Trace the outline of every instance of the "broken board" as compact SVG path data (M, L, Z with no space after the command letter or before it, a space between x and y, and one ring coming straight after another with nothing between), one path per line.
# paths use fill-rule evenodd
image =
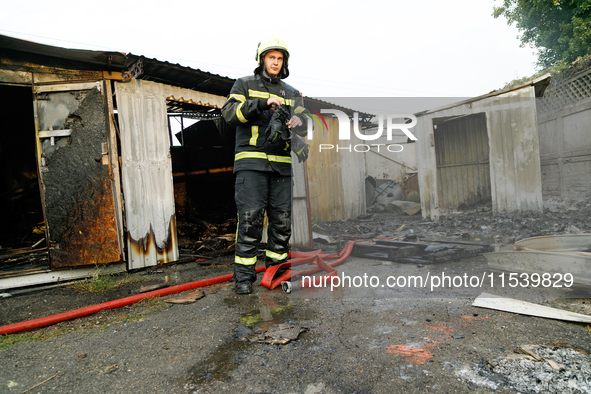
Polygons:
M515 251L540 251L549 252L572 253L576 253L585 256L591 257L591 234L565 234L561 235L543 236L528 238L515 242Z
M519 300L507 298L487 293L483 293L473 301L472 306L519 314L538 317L567 321L583 323L591 323L591 316L581 314L544 306Z

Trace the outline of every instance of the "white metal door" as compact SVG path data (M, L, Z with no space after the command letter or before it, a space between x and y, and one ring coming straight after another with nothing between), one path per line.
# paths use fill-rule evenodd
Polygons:
M136 80L124 83L115 83L117 106L121 137L122 179L124 199L128 253L128 269L135 269L174 261L178 259L178 249L176 229L173 179L167 121L166 99L164 86L155 82Z

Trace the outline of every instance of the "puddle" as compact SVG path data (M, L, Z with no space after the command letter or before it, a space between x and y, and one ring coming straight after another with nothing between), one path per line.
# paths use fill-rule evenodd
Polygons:
M288 320L297 321L314 319L315 313L309 309L289 303L289 297L284 293L275 292L277 293L263 294L259 296L243 297L228 297L223 300L227 306L242 312L239 323L251 328L263 322L280 322Z
M291 312L292 307L289 305L273 307L270 307L266 305L261 305L259 309L251 311L247 313L240 318L240 323L244 324L247 327L251 328L255 326L259 326L259 323L278 321L284 320L292 317L290 312Z
M279 291L275 292L271 292L258 295L242 296L234 295L224 298L223 302L229 307L237 309L242 312L249 312L253 310L259 309L262 304L271 307L286 306L289 302L287 294Z
M265 330L275 324L285 322L295 322L303 320L309 320L315 317L316 313L310 310L288 304L286 297L279 297L265 294L260 297L238 298L223 299L227 306L241 310L249 310L249 312L243 313L236 325L243 324L254 330ZM229 342L219 345L207 359L190 368L182 382L186 390L192 390L214 381L226 382L231 379L232 372L238 368L247 351L253 349L253 344L246 342L231 340ZM231 337L235 333L233 329L227 336ZM308 333L302 333L300 336Z
M211 354L209 358L189 369L187 373L188 376L185 387L192 388L197 385L202 385L214 380L226 382L231 379L231 372L235 370L241 364L234 360L237 352L246 350L248 344L240 342L231 341L217 347L217 349Z

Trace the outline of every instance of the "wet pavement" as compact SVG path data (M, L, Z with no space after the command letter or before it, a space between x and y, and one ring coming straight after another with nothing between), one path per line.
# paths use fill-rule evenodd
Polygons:
M206 296L190 304L169 304L157 299L63 323L33 332L46 340L18 342L10 346L0 343L0 393L19 393L41 384L29 392L86 393L207 393L230 392L267 393L409 393L515 392L511 382L500 374L494 374L489 365L524 344L543 345L559 342L569 347L591 350L591 333L587 325L519 315L474 307L470 304L482 291L591 315L591 292L585 287L500 286L487 280L502 273L490 270L483 256L477 256L458 261L431 265L408 264L352 257L336 268L340 275L352 277L352 284L329 289L313 288L289 294L255 285L253 295L237 296L231 282L203 288ZM73 298L71 289L60 288L0 300L3 324L22 320L24 316L60 312L67 306L62 300ZM282 323L299 325L306 328L297 338L284 345L239 341L238 328L246 325L252 330L263 330ZM226 257L213 267L204 267L193 264L167 268L150 278L151 282L168 275L181 283L231 272L230 258ZM466 229L462 221L459 227L470 232L471 239L489 237L499 250L511 249L512 228L519 229L528 217L506 222L511 229L497 227L496 219ZM461 231L449 218L436 225L424 224L431 232L419 231L420 219L413 225L402 215L387 221L394 228L404 221L414 233L462 238ZM433 276L468 279L454 287L432 287ZM547 216L532 222L535 232L554 225ZM72 308L99 301L76 293L79 300ZM125 296L134 291L131 284L106 297ZM411 286L409 277L424 278L426 286ZM391 276L408 280L405 284L394 280L395 286L387 285L386 279ZM366 285L355 286L355 278L368 277ZM573 215L573 225L588 231ZM28 305L46 305L25 313ZM469 282L473 277L481 279L481 283ZM492 230L481 229L492 224Z

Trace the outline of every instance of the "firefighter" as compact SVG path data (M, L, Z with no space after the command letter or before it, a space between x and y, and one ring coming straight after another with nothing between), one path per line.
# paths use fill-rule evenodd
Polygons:
M268 237L264 263L269 267L287 261L291 231L292 185L291 174L291 149L295 152L299 161L306 160L309 148L299 137L307 134L307 110L303 107L300 93L282 80L288 77L289 50L283 40L272 36L259 43L256 54L257 66L253 75L237 79L222 109L222 115L229 124L236 126L236 140L234 164L235 182L235 199L238 215L234 270L235 290L237 294L250 294L256 278L255 266L257 259L258 246L262 239L264 216L266 211L268 219L267 233Z

